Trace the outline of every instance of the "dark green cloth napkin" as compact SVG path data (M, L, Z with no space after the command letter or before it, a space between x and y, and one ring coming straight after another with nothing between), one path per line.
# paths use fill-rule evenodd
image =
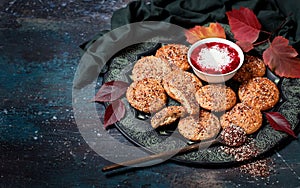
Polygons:
M177 25L184 28L190 28L196 25L203 25L212 22L216 22L228 24L228 21L225 12L234 9L238 9L241 7L247 7L253 10L257 16L264 30L273 32L274 30L276 35L280 35L288 39L291 45L299 51L300 47L300 18L300 14L299 10L300 6L300 1L290 0L152 0L151 2L147 1L136 1L129 3L127 7L115 11L111 20L112 30L116 29L125 25L137 22L148 21L162 21ZM130 32L130 27L118 36L111 36L111 40L106 40L101 42L97 45L91 45L100 37L109 31L102 31L95 35L94 39L91 40L81 46L85 52L89 51L89 57L81 61L74 80L74 88L81 88L95 80L105 60L102 56L106 56L108 50L112 43L117 44ZM90 45L94 46L93 49L89 49Z
M225 13L233 9L238 9L243 6L252 9L257 16L262 25L264 30L271 31L277 30L280 25L285 19L287 20L282 28L278 30L278 34L287 38L293 43L299 42L300 36L300 14L299 10L300 6L300 1L290 0L208 0L152 0L150 4L143 1L138 1L130 3L127 7L116 11L113 15L111 22L112 26L112 30L123 25L139 21L166 21L187 28L193 27L195 25L201 25L212 22L228 23Z

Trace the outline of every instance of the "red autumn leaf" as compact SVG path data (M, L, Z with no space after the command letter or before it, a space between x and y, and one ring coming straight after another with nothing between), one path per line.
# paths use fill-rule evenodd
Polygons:
M300 78L300 59L298 58L297 57L298 53L297 52L293 47L289 45L289 41L283 37L281 36L276 36L270 45L263 53L263 59L266 64L273 72L279 76L283 77L294 78Z
M239 9L234 9L231 11L226 12L226 14L228 18L232 33L234 34L234 38L239 41L243 41L251 43L253 43L258 39L261 28L261 23L260 25L259 21L253 11L247 8L243 7L242 7L238 10Z
M278 112L267 112L265 113L267 120L268 120L270 124L273 129L278 131L282 131L294 137L294 138L298 138L297 137L292 129L290 124L283 115Z
M122 96L126 91L128 87L128 83L121 81L111 81L103 84L102 86L98 91L96 95L93 100L93 101L100 102L110 102L116 100Z
M249 42L241 41L237 41L236 44L239 45L244 52L248 52L254 48L253 44Z
M206 38L210 38L214 37L219 38L226 38L226 36L224 28L218 23L209 23L211 24L207 27L203 26L195 26L195 27L190 29L185 32L185 36L186 36L188 42L192 44L202 39Z
M104 128L106 129L108 126L113 124L119 121L124 117L125 113L125 107L124 103L120 100L115 100L117 101L112 102L106 109L104 116Z

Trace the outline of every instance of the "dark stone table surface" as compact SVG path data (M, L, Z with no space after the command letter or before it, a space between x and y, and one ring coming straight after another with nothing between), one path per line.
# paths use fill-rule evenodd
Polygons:
M269 157L273 162L273 170L268 178L253 177L248 174L241 173L238 167L210 168L198 166L193 166L172 162L167 162L146 168L130 169L109 173L103 173L100 168L111 163L92 150L82 137L75 122L72 103L72 91L74 75L82 54L79 45L92 38L95 34L104 29L110 29L110 19L113 11L125 6L130 0L102 0L98 1L90 0L0 0L0 62L1 66L0 77L0 187L145 187L252 187L256 186L265 187L300 187L300 145L299 140L294 140L282 149L276 151ZM132 144L115 129L110 129L109 133L124 143L130 145Z

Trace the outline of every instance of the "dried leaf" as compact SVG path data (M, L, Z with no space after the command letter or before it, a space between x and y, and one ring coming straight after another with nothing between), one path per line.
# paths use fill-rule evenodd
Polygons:
M185 32L185 36L186 36L188 42L192 44L202 39L206 38L210 38L214 37L219 38L226 38L226 36L224 28L218 23L209 23L211 24L207 27L203 26L195 26L195 27L190 29Z
M253 11L247 8L243 7L242 7L238 10L239 9L234 9L231 11L226 12L226 14L228 18L232 33L234 34L234 38L238 41L243 41L251 43L253 43L258 39L261 28L261 23L260 25L259 21Z
M282 131L294 137L294 138L298 138L297 137L292 129L290 124L283 115L278 112L267 112L265 113L267 120L268 120L270 124L273 129L278 131Z
M106 109L104 116L104 127L106 130L108 126L113 124L119 121L124 117L125 113L125 107L124 103L120 100L115 100L117 101L112 102Z
M241 41L237 41L236 44L239 45L244 52L248 52L254 48L253 44L249 42Z
M264 51L263 55L263 59L266 64L273 72L279 76L283 77L294 78L300 78L300 59L298 58L297 57L298 53L297 52L293 47L288 45L289 41L281 36L276 36L268 48Z
M121 81L111 81L103 84L102 86L98 91L93 101L100 102L110 102L119 99L126 91L129 85L128 83Z

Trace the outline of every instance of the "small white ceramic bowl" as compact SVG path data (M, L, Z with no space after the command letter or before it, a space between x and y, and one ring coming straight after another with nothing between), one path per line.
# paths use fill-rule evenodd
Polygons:
M240 47L236 44L228 40L220 38L207 38L196 42L189 48L188 55L188 61L194 72L199 78L209 83L221 83L226 81L232 78L237 71L242 65L244 61L244 54ZM206 43L212 43L210 42L224 43L222 44L228 45L236 50L240 59L239 65L233 70L227 73L221 74L214 74L208 73L201 71L195 67L191 61L191 55L192 53L197 47Z

